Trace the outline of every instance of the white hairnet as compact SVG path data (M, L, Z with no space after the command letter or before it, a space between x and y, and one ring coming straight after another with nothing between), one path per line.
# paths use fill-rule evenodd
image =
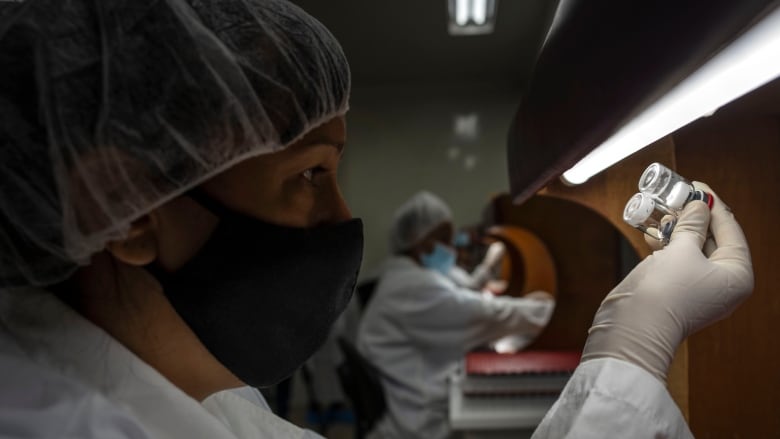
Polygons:
M0 286L53 283L64 279L109 241L123 237L131 221L236 163L253 156L282 149L319 124L347 111L350 80L348 63L337 41L320 23L286 0L22 0L0 3Z
M405 202L395 213L390 235L390 243L391 251L395 254L403 253L411 248L437 227L443 223L452 221L452 214L445 202L435 195L426 191L421 191Z

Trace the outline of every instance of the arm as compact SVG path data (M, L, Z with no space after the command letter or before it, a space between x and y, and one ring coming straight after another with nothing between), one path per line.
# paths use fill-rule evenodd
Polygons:
M610 437L603 432L623 432L618 436L655 438L678 437L692 437L682 416L665 389L666 374L678 345L689 335L710 324L727 317L749 295L753 287L753 272L747 243L740 227L731 213L717 197L711 213L703 202L691 202L682 213L668 246L655 252L643 261L606 297L595 316L583 354L582 362L559 399L542 422L534 438L572 437L583 438ZM702 252L707 235L708 225L714 239ZM701 188L715 195L707 185L697 184Z
M425 295L419 295L406 302L408 306L402 313L407 328L415 331L414 339L423 344L439 345L445 341L461 348L464 352L508 334L524 334L535 337L548 322L554 308L554 302L549 295L539 295L532 299L495 297L488 295L481 295L465 289L453 289L441 286L437 291L428 290Z
M501 261L506 251L504 244L500 242L494 242L489 246L485 256L478 266L470 273L464 272L465 276L461 276L465 279L457 279L456 282L461 286L475 290L481 290L490 279L492 271Z

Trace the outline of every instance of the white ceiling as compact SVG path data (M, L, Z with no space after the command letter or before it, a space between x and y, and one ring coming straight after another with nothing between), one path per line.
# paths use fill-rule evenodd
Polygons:
M447 0L291 0L325 24L340 41L349 59L355 86L408 82L425 83L460 82L499 82L521 87L525 84L531 71L537 52L552 19L558 0L499 0L495 33L485 36L450 36L447 32Z

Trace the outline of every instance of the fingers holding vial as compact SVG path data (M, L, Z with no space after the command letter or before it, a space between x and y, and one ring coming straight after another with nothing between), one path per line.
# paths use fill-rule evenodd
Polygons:
M604 357L613 357L636 364L663 380L679 343L690 334L731 314L753 289L753 274L747 243L739 225L730 211L709 186L702 183L691 183L659 164L652 164L640 180L640 192L630 199L624 211L625 221L643 231L653 242L651 247L658 250L635 267L629 275L609 293L596 313L583 354L583 361Z
M639 192L628 201L624 210L624 221L645 233L647 242L653 250L659 250L669 243L676 228L682 229L678 235L692 238L701 248L705 240L709 216L701 204L712 207L714 199L706 190L699 188L675 172L658 163L652 163L644 172L640 178L638 186ZM699 204L699 206L686 210L686 206ZM699 230L703 223L705 230ZM697 200L704 203L695 203ZM682 224L678 225L682 219Z

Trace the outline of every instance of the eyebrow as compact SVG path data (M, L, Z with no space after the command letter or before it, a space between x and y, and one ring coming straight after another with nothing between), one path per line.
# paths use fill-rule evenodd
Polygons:
M308 141L302 146L305 147L317 145L328 145L333 147L337 149L340 154L342 154L344 150L345 146L344 142L335 141L335 140L329 137L317 137Z

